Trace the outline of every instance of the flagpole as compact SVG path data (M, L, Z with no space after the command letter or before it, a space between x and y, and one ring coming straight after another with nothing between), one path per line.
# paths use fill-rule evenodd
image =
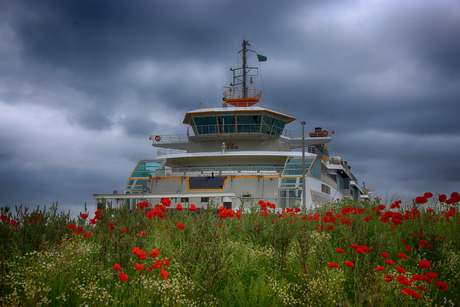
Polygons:
M304 131L305 121L303 121L301 122L302 128L302 176L303 180L302 187L302 207L305 211L306 207L306 192L305 164L305 140Z

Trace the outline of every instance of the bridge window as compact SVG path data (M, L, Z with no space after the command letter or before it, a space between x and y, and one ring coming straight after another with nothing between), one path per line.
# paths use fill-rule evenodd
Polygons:
M238 133L259 133L260 131L261 116L259 115L241 115L237 116L237 123Z
M272 126L274 122L274 118L265 115L263 118L262 129L262 133L271 134Z
M227 116L218 116L219 128L219 132L222 133L235 133L235 117L234 115L231 115Z
M196 127L196 133L199 134L216 134L217 132L217 128L216 117L214 116L207 116L205 117L194 117L194 119Z

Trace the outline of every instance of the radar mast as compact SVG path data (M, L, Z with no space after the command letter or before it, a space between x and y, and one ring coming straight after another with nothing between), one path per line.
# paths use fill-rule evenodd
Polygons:
M242 49L238 53L242 58L242 67L236 68L230 68L233 74L233 81L230 86L224 86L229 89L225 91L223 100L232 105L238 107L251 106L260 101L261 91L252 88L252 77L258 75L258 67L252 67L248 66L247 60L252 53L258 54L255 51L247 48L251 44L249 44L248 40L244 39L242 45ZM250 77L251 88L248 88L247 81L248 77ZM241 85L241 89L237 88Z

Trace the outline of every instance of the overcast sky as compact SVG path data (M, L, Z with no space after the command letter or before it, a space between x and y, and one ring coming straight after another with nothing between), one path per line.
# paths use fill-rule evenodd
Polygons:
M32 207L50 205L57 200L61 209L78 214L86 201L94 209L93 193L107 193L124 189L129 175L139 159L156 157L156 149L151 146L148 135L187 133L182 121L185 112L195 109L200 101L205 104L221 102L223 86L232 82L229 67L237 67L237 54L245 37L253 49L269 58L262 63L254 85L263 90L262 102L283 108L283 112L299 119L286 127L290 130L300 130L303 119L308 130L318 126L336 131L330 146L331 156L340 156L349 163L359 181L383 197L411 198L429 191L449 194L460 189L460 2L456 0L313 0L309 1L189 0L178 1L64 0L0 0L0 206L22 204Z

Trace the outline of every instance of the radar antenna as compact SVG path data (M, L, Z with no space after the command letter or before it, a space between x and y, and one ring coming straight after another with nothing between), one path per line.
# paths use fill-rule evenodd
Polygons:
M256 103L260 101L261 91L254 89L253 90L252 77L258 75L258 67L254 67L248 66L247 60L252 53L258 54L253 50L246 48L251 45L249 44L248 40L244 39L242 45L243 49L238 52L242 58L242 67L236 68L230 68L233 74L233 81L230 86L227 91L224 92L224 96L223 100L229 103L234 106L238 107L251 106ZM248 78L250 76L251 84L251 89L249 89L247 84ZM241 91L236 89L241 85Z

